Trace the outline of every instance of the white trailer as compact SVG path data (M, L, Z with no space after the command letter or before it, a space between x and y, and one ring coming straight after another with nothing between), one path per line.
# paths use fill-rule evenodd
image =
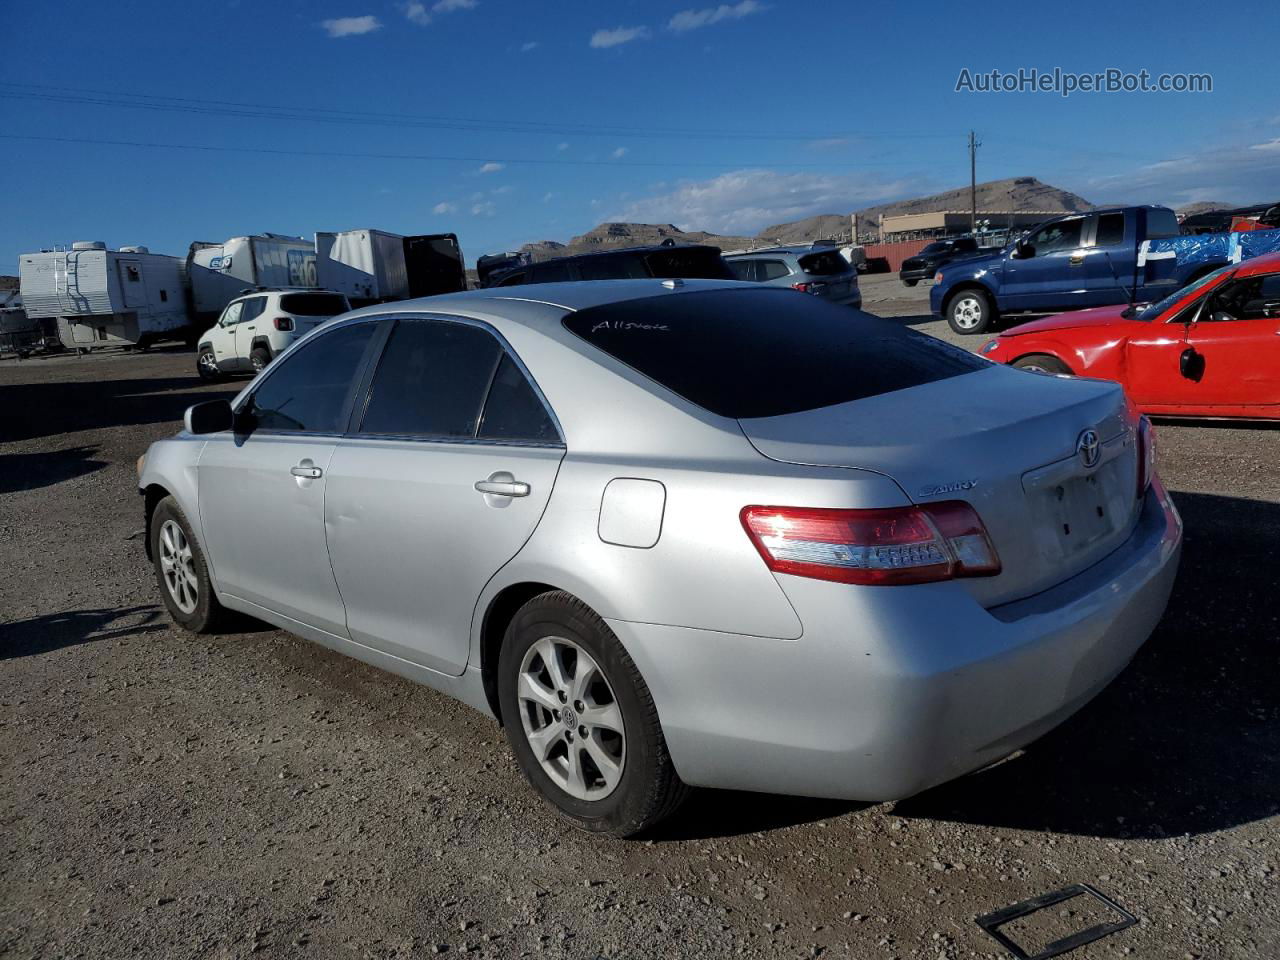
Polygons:
M184 293L181 258L150 253L146 247L130 246L110 251L102 241L73 243L71 249L20 254L20 289L27 316L32 319L56 318L59 338L66 347L84 351L95 347L135 345L145 346L158 340L183 336L190 325Z
M362 229L339 232L317 232L315 238L317 283L320 287L345 294L353 306L447 293L466 289L465 270L456 234L442 234L407 236L372 229Z
M208 326L231 300L249 287L317 287L315 250L311 242L299 237L266 233L261 235L234 237L222 243L192 242L186 260L186 269L190 290L192 312L198 325Z

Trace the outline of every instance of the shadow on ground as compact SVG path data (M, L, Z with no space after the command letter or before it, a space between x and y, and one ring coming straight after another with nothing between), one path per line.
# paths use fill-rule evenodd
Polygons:
M98 448L91 446L79 446L70 448L34 454L0 454L0 494L32 490L62 482L100 470L108 464L103 461L92 458Z
M1174 492L1187 529L1182 565L1166 615L1128 669L1089 706L1013 760L896 803L896 816L1030 830L1122 838L1157 838L1222 830L1280 813L1280 608L1276 604L1276 544L1280 542L1280 504L1212 495ZM752 832L834 817L863 808L861 804L705 791L653 839L688 839Z
M7 623L0 627L0 661L44 654L90 642L155 632L167 629L169 623L160 619L161 608L155 605L139 605L125 608L100 608L53 613Z

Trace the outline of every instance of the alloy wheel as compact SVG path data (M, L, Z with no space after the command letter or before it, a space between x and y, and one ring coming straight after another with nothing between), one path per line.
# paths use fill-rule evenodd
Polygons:
M164 581L172 599L183 613L190 614L195 610L198 598L197 580L191 547L181 527L174 520L166 520L161 528L159 540L159 561Z
M983 312L981 303L976 297L971 296L962 298L956 302L953 313L956 325L966 330L975 328L981 321Z
M621 710L602 669L586 650L566 638L550 636L535 641L524 654L518 676L516 694L525 737L540 767L554 783L575 799L598 801L610 795L620 782L625 764L625 733Z
M207 374L212 375L217 374L218 370L215 358L211 353L206 352L201 354L198 361L200 366Z

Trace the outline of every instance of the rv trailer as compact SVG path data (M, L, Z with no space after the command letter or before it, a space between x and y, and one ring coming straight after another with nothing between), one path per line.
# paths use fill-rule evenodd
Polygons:
M317 287L315 247L308 241L299 237L266 233L261 235L235 237L220 243L192 242L186 260L186 268L192 311L197 327L203 329L210 325L229 302L249 287Z
M338 232L317 232L315 236L316 280L321 288L345 294L354 306L455 292L466 288L465 270L456 234L405 236L373 229L360 229Z
M64 346L82 351L105 346L146 346L159 340L184 336L188 327L181 258L151 253L146 247L128 246L110 251L102 241L73 243L70 250L52 250L20 255L20 290L28 319L56 319L58 336Z

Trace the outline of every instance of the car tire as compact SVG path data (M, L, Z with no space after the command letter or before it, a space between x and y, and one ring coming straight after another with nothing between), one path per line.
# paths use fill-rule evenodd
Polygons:
M196 366L199 377L206 382L216 382L222 379L222 375L217 365L216 357L211 349L206 349L198 353Z
M991 327L995 319L995 311L989 297L984 291L975 289L964 289L955 294L947 304L946 315L949 324L953 331L962 335L972 335L984 333Z
M1073 372L1068 365L1058 358L1048 354L1030 354L1019 358L1011 364L1014 368L1035 372L1054 375L1071 375Z
M674 813L690 790L678 777L668 752L654 702L639 670L605 622L584 603L564 591L544 593L527 602L516 614L505 632L498 664L498 696L504 727L521 771L534 788L576 826L589 832L616 837L634 836Z
M193 633L210 633L225 619L225 610L214 593L203 552L176 500L170 495L157 504L152 516L149 534L151 541L151 556L162 598L172 618L179 626Z
M919 281L915 279L910 280L904 279L902 281L905 286L909 287L913 287L917 285Z
M250 359L255 375L260 373L268 366L271 361L271 355L264 347L255 347L250 354Z

